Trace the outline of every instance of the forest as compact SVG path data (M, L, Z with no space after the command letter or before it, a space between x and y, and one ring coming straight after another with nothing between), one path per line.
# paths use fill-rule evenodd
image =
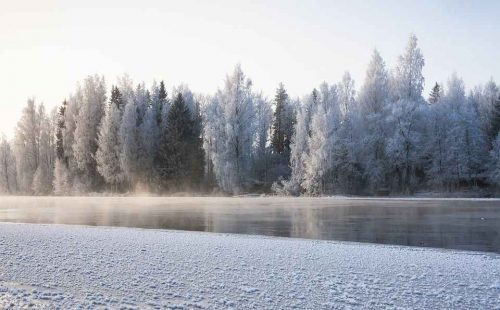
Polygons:
M388 68L377 50L373 51L364 80L358 90L348 71L335 85L324 82L301 98L290 98L284 84L278 84L274 98L270 99L253 89L252 82L237 64L224 83L214 94L193 93L186 84L174 87L168 92L164 82L154 82L149 88L143 83L135 84L126 74L108 89L102 76L92 75L83 80L57 108L47 112L43 103L28 99L12 138L0 137L0 193L15 195L80 195L92 193L150 193L164 195L180 193L220 194L273 193L280 195L325 195L336 194L369 195L380 193L411 195L417 191L436 190L449 192L473 189L498 190L500 182L500 91L493 79L466 90L463 80L454 72L444 86L435 82L430 94L423 94L424 80L422 72L425 62L416 37L411 35L394 68Z

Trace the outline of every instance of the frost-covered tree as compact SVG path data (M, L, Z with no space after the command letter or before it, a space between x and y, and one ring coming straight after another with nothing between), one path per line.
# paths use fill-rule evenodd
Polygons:
M500 94L499 92L498 96L494 102L491 111L491 120L490 131L490 135L494 137L500 132Z
M121 166L120 157L122 152L122 148L120 136L119 137L120 129L122 108L121 95L118 88L112 87L113 90L110 101L106 108L105 115L99 129L98 140L98 148L96 154L97 169L100 174L113 191L117 191L118 187L124 180L124 173Z
M59 195L63 195L72 193L74 189L74 181L78 179L77 177L79 172L75 156L74 157L73 146L75 143L75 133L78 116L81 107L83 103L83 91L79 84L77 87L75 94L69 97L64 115L64 127L62 133L62 137L64 158L56 160L56 170L54 174L54 186L55 192Z
M301 185L307 194L312 195L316 195L321 194L328 190L327 186L333 183L332 173L334 168L334 147L338 140L336 135L339 127L340 121L339 115L340 113L337 88L324 83L320 87L319 95L316 99L318 102L312 112L310 131L310 135L307 140L307 152L303 158L303 167L299 168L304 170L304 176Z
M422 92L424 85L424 78L422 72L425 62L420 49L417 45L418 41L416 35L411 35L408 42L406 49L403 55L399 56L398 61L392 81L392 88L393 96L395 101L403 99L407 101L422 101Z
M388 120L392 132L387 144L387 151L391 165L390 172L392 174L393 184L397 188L408 193L411 192L417 183L416 172L422 165L419 149L422 140L423 124L421 121L423 114L422 110L425 109L423 102L422 93L424 82L422 71L425 62L421 52L417 45L417 39L413 34L410 38L404 54L398 58L398 63L391 81L392 99L392 110Z
M38 114L34 99L29 99L26 106L23 110L21 118L16 127L14 145L17 170L17 177L19 189L22 193L29 194L33 194L33 181L39 162L40 125L40 118Z
M154 160L157 155L160 136L160 129L157 122L156 111L151 106L146 109L144 119L139 128L139 134L141 147L140 148L139 161L140 161L144 178L143 182L152 189L154 188L153 183L156 179L156 170L154 166Z
M354 82L347 71L343 77L342 81L337 86L337 90L342 117L340 127L337 134L338 137L334 147L335 159L335 169L337 176L337 187L346 192L353 192L359 185L362 172L361 167L358 148L360 140L360 127L356 125L360 123L358 108L355 98Z
M213 97L205 96L207 97L202 98L202 111L203 117L202 121L203 127L203 131L202 135L205 167L204 168L205 179L204 182L208 188L214 188L217 183L214 164L222 146L221 140L217 138L224 133L224 127L225 125L220 122L216 121L222 113L222 108Z
M10 145L5 136L1 135L0 138L0 194L13 194L17 192L16 162L15 161L14 153Z
M253 162L253 176L256 182L267 185L272 181L274 181L274 177L272 167L273 164L271 156L271 150L272 146L269 145L273 118L273 113L271 105L262 94L257 94L254 99L255 103L255 132L256 132L254 145Z
M282 182L282 187L277 184L274 187L275 191L289 195L298 195L303 192L303 183L306 177L306 168L305 166L307 158L309 155L309 140L312 133L311 130L311 119L319 104L319 96L318 92L315 88L311 94L302 99L302 103L297 107L296 121L290 147L291 151L290 159L291 175L287 181Z
M46 195L52 193L53 177L54 167L56 155L55 152L55 135L54 131L55 125L55 119L56 113L54 112L52 117L47 116L44 105L40 104L38 109L39 127L38 160L38 164L33 181L33 189L36 195Z
M302 183L305 177L305 172L304 161L308 153L308 130L309 124L307 121L307 110L304 106L300 106L297 111L296 122L294 132L291 143L291 156L290 161L291 171L291 175L289 179L283 182L283 188L281 189L278 184L274 186L276 191L289 195L299 195L302 191Z
M224 88L218 91L214 98L214 104L220 107L213 109L214 114L209 115L215 119L209 121L220 122L222 126L218 126L216 131L207 130L206 132L217 135L211 139L218 141L219 145L211 149L212 160L214 167L214 171L219 185L224 191L232 193L238 193L248 188L249 184L248 176L251 169L251 160L252 148L255 136L255 112L254 95L251 89L252 83L246 77L238 64L231 75L227 76Z
M463 81L454 74L449 80L446 92L437 105L433 105L427 114L427 119L430 125L426 139L429 153L429 163L427 173L431 185L439 185L451 189L456 189L460 182L468 182L472 184L483 170L487 152L487 140L481 128L478 109L473 102L465 96L465 87Z
M96 75L85 78L82 90L82 101L76 119L76 127L74 133L74 142L72 146L74 156L77 170L75 185L77 191L89 191L98 189L101 182L100 176L97 170L97 166L95 156L98 146L97 146L99 125L104 114L106 101L106 91L104 78Z
M126 179L133 190L140 180L141 175L139 161L139 154L140 147L139 138L138 115L138 110L136 101L132 99L126 100L125 108L119 132L120 139L120 143L122 147L120 157L120 162L121 168L124 172Z
M55 158L55 112L50 117L46 115L44 104L36 105L34 100L30 99L23 111L22 117L17 126L14 140L18 186L21 193L28 194L48 194L52 191L53 173Z
M388 134L389 130L387 126L387 118L389 111L388 107L389 103L389 77L383 60L376 49L372 55L372 59L368 66L364 83L359 94L359 100L361 116L360 121L362 122L361 127L363 131L362 136L360 140L363 146L361 152L364 175L369 187L374 189L387 187L387 174L388 160L386 152Z

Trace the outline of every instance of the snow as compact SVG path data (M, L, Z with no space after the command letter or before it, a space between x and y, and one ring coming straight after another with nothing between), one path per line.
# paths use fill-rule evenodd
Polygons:
M81 308L210 309L288 308L309 309L380 308L455 308L500 309L500 254L493 254L353 243L174 231L75 226L2 223L0 227L0 308Z

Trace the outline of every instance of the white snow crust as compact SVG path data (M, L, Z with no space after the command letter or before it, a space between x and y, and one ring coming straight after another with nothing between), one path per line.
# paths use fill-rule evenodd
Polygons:
M1 223L0 228L0 309L34 308L61 309L79 308L144 309L281 309L286 308L309 309L404 309L500 309L500 254L352 243L176 231L76 226Z

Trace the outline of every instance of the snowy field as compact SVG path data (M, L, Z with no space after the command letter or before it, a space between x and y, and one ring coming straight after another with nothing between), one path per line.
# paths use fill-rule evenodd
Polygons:
M26 307L67 309L76 307L91 308L107 307L114 308L234 309L261 308L271 309L286 308L310 309L383 308L403 308L500 309L500 255L482 253L351 243L175 231L54 225L18 224L2 224L0 226L0 308L22 308Z

